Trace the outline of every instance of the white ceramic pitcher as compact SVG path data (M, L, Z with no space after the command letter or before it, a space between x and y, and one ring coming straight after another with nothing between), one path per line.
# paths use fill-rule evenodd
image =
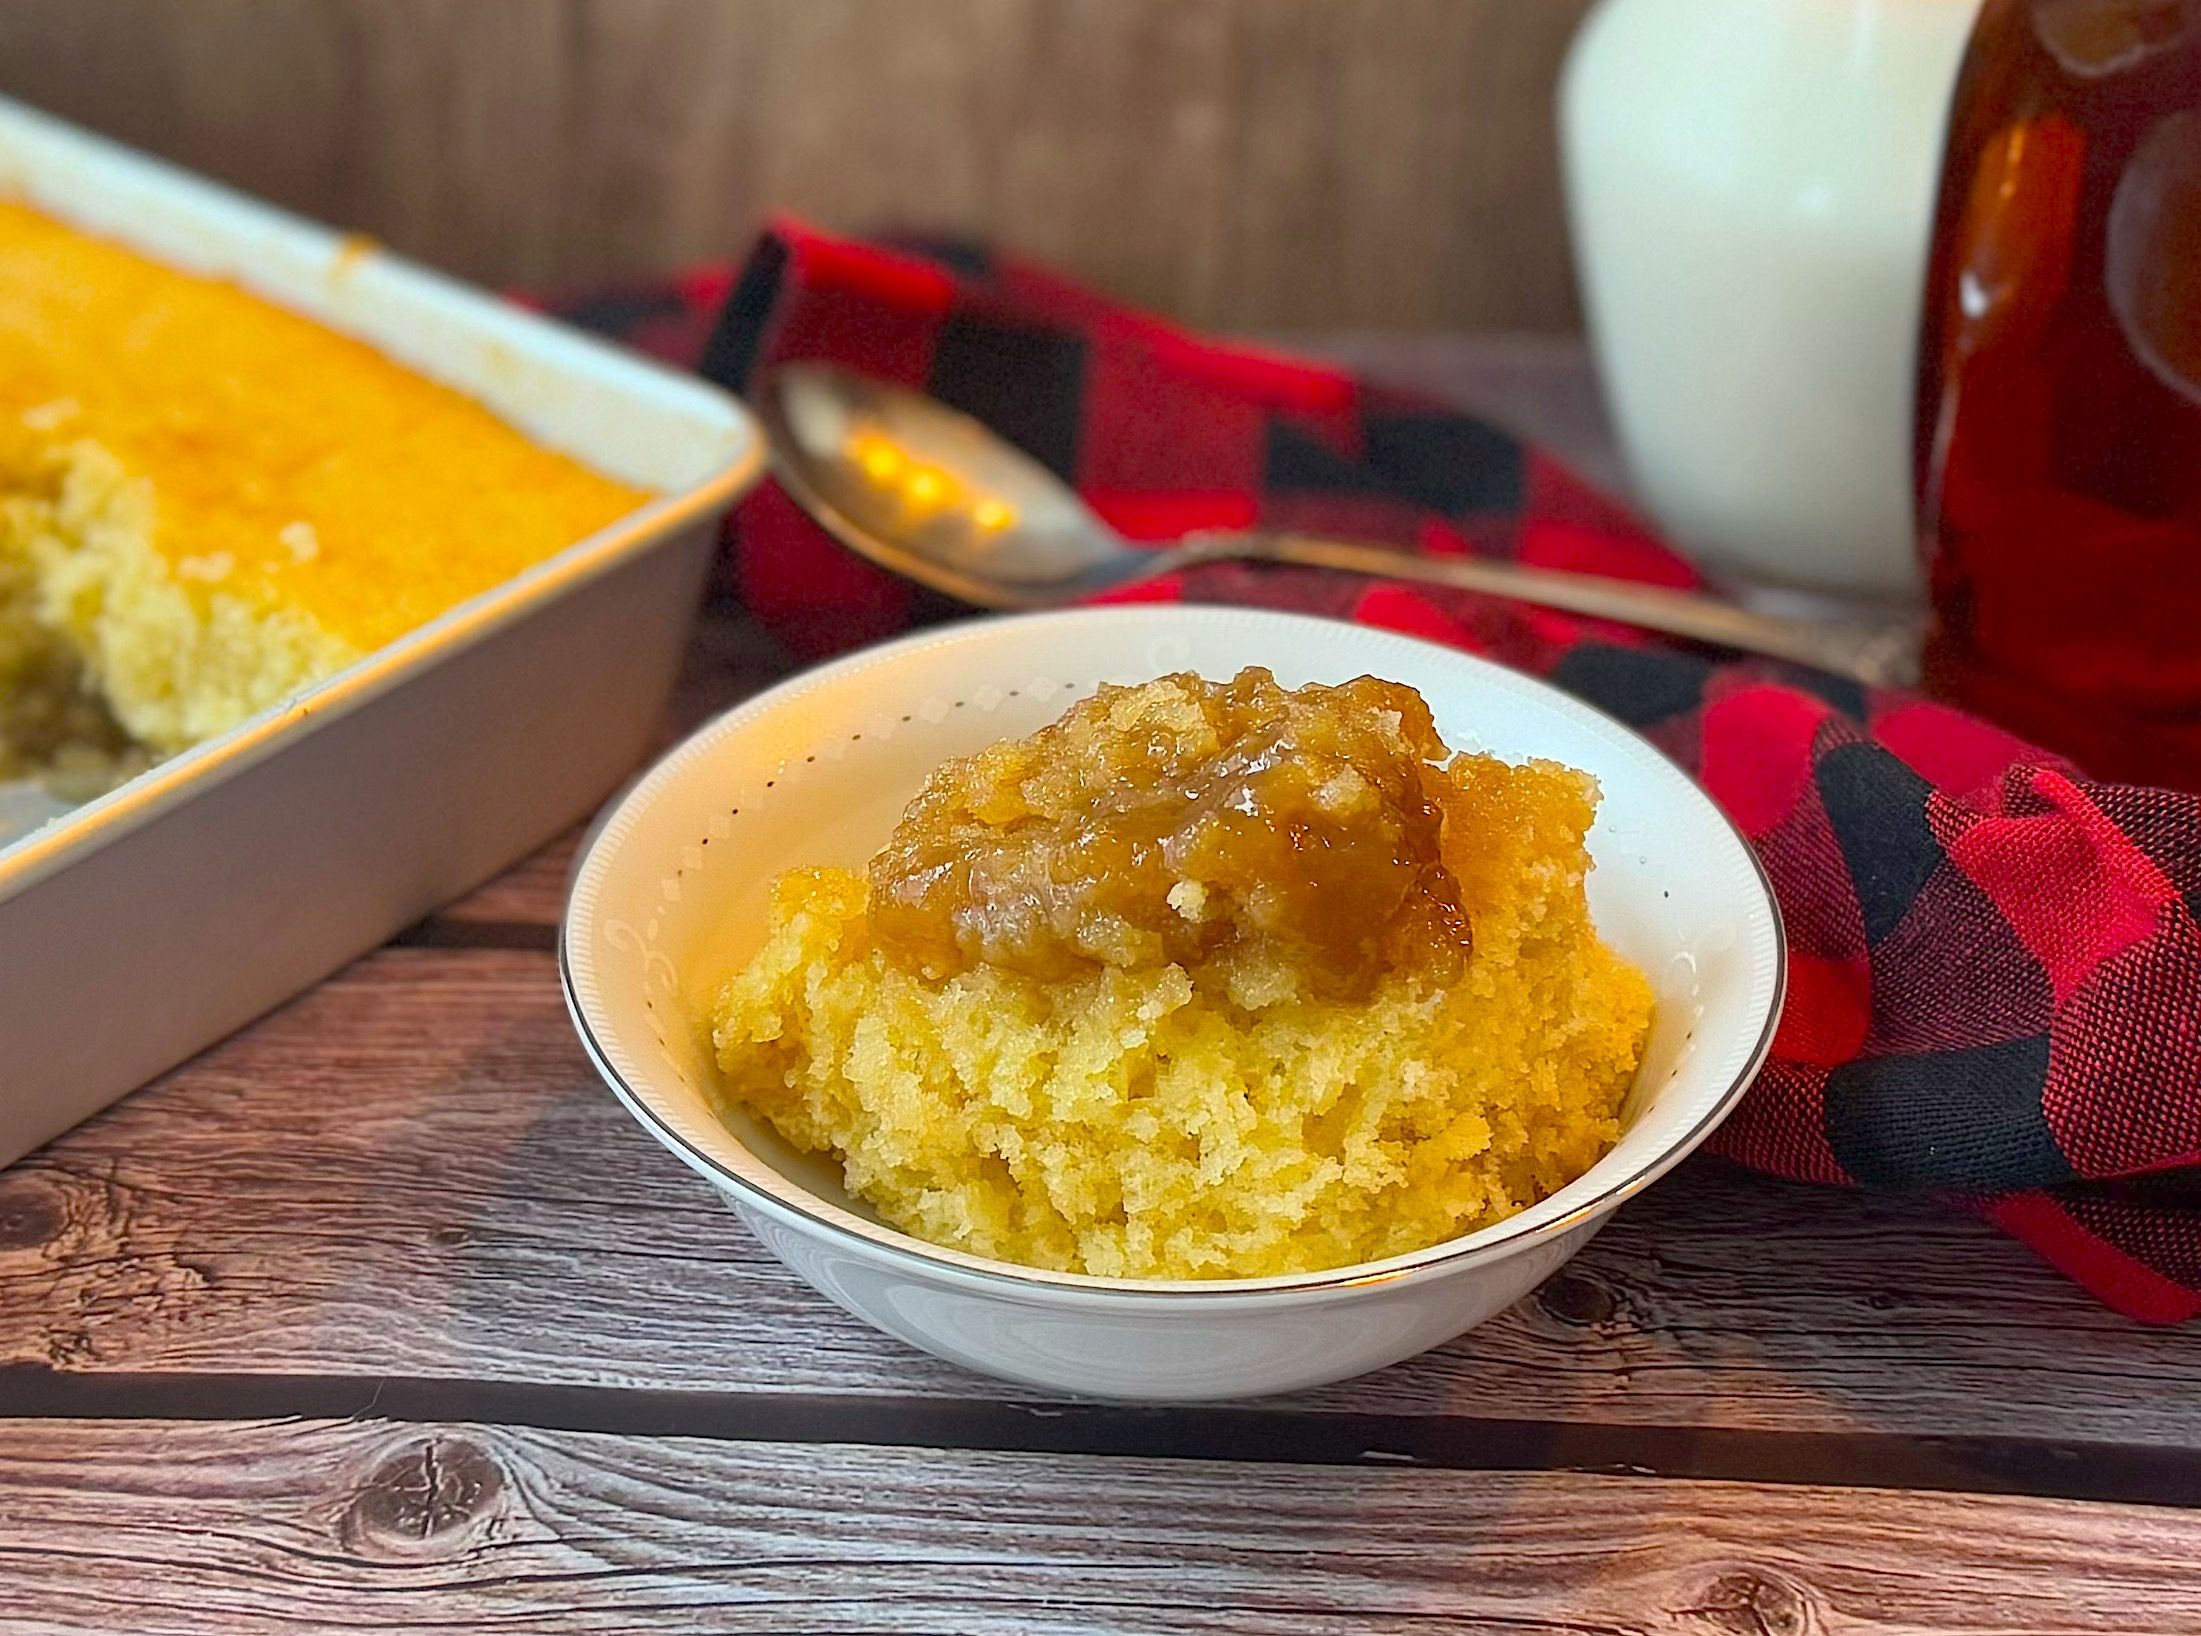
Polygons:
M1714 574L1741 589L1784 587L1864 600L1903 601L1918 594L1913 468L1913 407L1923 282L1950 95L1980 0L1601 0L1574 44L1561 89L1562 139L1576 252L1598 363L1639 501Z

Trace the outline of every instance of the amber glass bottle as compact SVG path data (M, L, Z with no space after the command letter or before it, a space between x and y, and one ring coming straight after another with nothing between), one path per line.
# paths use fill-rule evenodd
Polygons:
M2107 777L2201 789L2201 0L1986 0L1955 91L1925 307L1918 422L1921 517L1935 617L1926 660L1930 686Z

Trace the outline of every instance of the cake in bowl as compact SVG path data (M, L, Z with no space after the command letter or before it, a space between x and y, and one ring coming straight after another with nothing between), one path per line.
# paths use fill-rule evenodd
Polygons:
M265 301L231 282L178 271L22 205L0 201L0 779L91 757L112 756L120 768L212 738L636 508L643 495L531 440L475 402L324 326Z
M1186 673L1097 692L1036 733L940 766L866 869L797 869L775 883L762 944L708 1004L721 1096L840 1166L847 1189L896 1228L954 1250L1044 1269L1137 1279L1253 1278L1350 1266L1427 1247L1499 1222L1577 1179L1613 1145L1653 1011L1649 982L1598 938L1584 894L1596 781L1559 763L1450 752L1414 689L1374 678L1290 690L1256 667L1220 683Z

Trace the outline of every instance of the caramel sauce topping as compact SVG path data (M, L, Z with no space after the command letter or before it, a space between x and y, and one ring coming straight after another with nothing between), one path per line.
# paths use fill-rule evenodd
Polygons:
M1286 691L1266 669L1249 668L1226 684L1179 673L1139 687L1105 687L1029 738L1001 743L935 771L869 869L871 936L892 961L935 980L984 962L1050 981L1101 965L1135 968L1249 955L1289 963L1318 994L1365 994L1384 973L1405 968L1455 971L1471 940L1456 877L1445 858L1448 800L1458 800L1428 707L1412 688L1372 678Z

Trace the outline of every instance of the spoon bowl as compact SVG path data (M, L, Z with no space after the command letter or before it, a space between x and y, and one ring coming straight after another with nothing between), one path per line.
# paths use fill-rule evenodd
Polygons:
M1081 599L1154 572L1148 558L1110 531L1056 474L979 422L928 397L829 366L796 363L768 376L756 402L774 453L776 475L804 510L853 550L921 583L980 607L1037 608Z

